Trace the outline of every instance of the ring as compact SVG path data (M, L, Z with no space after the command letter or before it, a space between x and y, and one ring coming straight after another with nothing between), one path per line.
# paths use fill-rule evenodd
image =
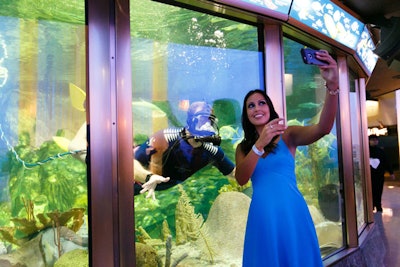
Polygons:
M273 125L270 125L270 128L273 129Z

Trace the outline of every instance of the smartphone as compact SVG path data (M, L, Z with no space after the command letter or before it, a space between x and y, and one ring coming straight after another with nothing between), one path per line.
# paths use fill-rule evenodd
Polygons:
M303 61L305 64L309 64L321 66L328 65L328 63L317 59L315 53L318 50L316 50L309 48L302 48L300 52L301 52L302 57Z

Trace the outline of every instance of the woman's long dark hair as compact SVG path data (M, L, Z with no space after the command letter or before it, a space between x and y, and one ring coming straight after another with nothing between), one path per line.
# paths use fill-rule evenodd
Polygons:
M265 99L270 111L270 116L269 121L270 121L279 117L275 109L271 100L263 90L259 89L255 89L248 92L245 97L243 103L242 115L241 119L242 123L242 127L244 131L244 138L240 144L243 151L247 154L255 143L259 136L254 125L250 121L247 114L247 107L246 103L249 97L254 94L257 93L261 94ZM276 146L274 142L278 136L275 136L268 145L264 147L264 151L268 153L272 152Z

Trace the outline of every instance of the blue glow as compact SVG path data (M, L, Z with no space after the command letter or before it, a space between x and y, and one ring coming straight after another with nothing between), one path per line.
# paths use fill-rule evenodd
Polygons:
M357 55L361 60L370 73L372 73L373 70L376 64L378 59L377 55L373 53L375 46L372 40L369 32L367 28L368 27L365 27L362 33L359 41L357 45L356 50Z
M289 12L290 5L292 1L293 0L242 0L242 2L246 2L247 3L256 5L262 7L279 12L284 14L288 14Z
M331 38L355 50L356 47L364 26L361 22L345 11L328 0L294 0L290 14L290 16L297 20Z

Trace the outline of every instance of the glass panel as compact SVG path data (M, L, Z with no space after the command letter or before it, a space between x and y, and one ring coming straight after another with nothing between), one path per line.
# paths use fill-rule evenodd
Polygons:
M67 264L73 258L76 265L88 265L87 187L85 157L86 147L86 136L79 129L86 126L85 99L86 70L85 53L85 18L84 1L52 1L20 0L7 3L2 1L0 13L0 88L1 107L0 126L0 158L1 170L0 183L1 187L0 196L0 266L54 266L55 262Z
M364 200L366 199L364 195L365 190L365 186L363 182L362 175L363 164L362 149L361 128L360 110L358 92L356 92L355 85L356 80L354 75L350 72L350 110L351 108L350 117L351 133L352 139L353 163L354 173L355 191L355 195L357 218L357 225L358 231L360 234L363 228L362 226L365 224L365 211Z
M263 79L262 55L258 47L258 29L253 26L152 1L135 0L131 2L131 26L133 94L133 127L136 159L134 169L137 191L141 190L140 183L144 182L149 171L171 177L170 183L157 184L156 199L146 198L146 194L135 194L136 260L138 265L144 260L146 248L154 252L162 262L183 261L192 266L207 266L217 262L220 266L241 266L243 241L249 197L236 191L244 191L229 174L233 169L235 147L242 137L240 122L242 99L249 89L264 88ZM207 105L197 103L203 100ZM213 114L208 113L213 108ZM235 203L241 203L238 208Z
M296 154L296 173L298 185L308 204L317 231L321 252L323 257L343 246L342 219L342 204L340 192L340 186L338 166L338 154L336 132L336 126L334 126L332 132L313 144L306 146L298 147ZM285 82L287 110L287 117L288 125L306 125L314 123L318 121L319 112L325 97L325 91L324 82L317 67L304 64L300 55L300 49L304 46L291 40L284 38Z

